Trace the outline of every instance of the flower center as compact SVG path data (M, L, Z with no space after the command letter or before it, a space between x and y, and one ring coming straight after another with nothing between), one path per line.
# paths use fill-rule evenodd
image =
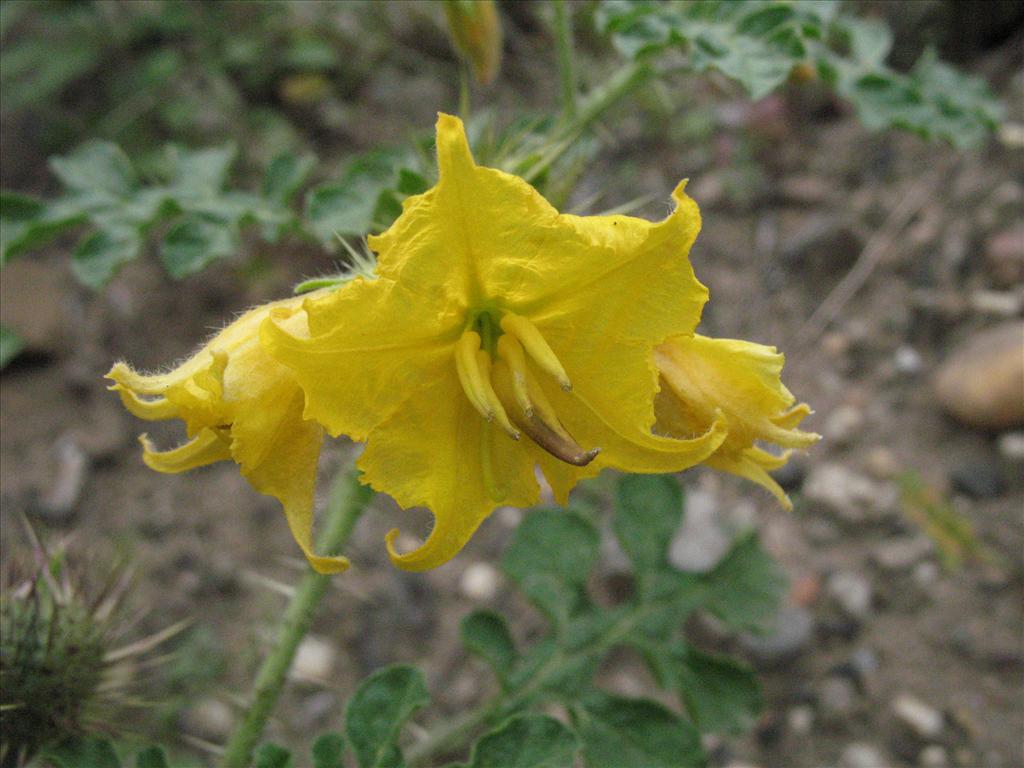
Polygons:
M598 455L600 448L584 450L566 430L531 369L531 364L556 380L565 391L572 390L572 384L562 364L541 333L527 318L510 313L500 314L494 311L484 311L479 313L455 345L455 363L460 382L468 400L486 421L497 424L512 439L519 440L522 432L555 458L576 466L586 466Z

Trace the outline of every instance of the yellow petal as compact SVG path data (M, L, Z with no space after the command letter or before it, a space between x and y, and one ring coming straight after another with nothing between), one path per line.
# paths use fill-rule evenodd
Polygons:
M393 550L394 534L388 536L389 549L393 563L406 570L420 571L439 566L455 555L497 505L528 506L536 502L540 494L533 471L534 462L523 441L512 440L498 426L483 420L462 392L451 359L421 370L422 381L387 421L374 430L358 463L366 482L376 489L390 494L403 508L427 506L434 515L434 527L424 545L403 555Z
M445 359L455 373L453 347L462 330L463 320L451 306L385 278L369 280L359 278L306 306L310 331L306 335L290 331L272 316L262 324L261 337L264 348L275 359L289 368L306 395L305 417L321 423L333 437L344 433L355 440L365 440L373 428L393 414L403 401L423 386L422 369Z
M164 473L179 473L231 458L229 443L221 433L212 429L204 429L188 442L173 449L162 451L157 451L144 433L139 439L143 449L143 460L147 466L156 471Z

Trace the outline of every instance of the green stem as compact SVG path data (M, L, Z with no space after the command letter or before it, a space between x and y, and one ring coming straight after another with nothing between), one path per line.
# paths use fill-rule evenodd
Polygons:
M428 732L426 736L407 750L405 754L407 762L410 766L421 764L429 757L451 750L461 745L474 733L484 726L493 724L499 714L512 712L545 687L552 675L557 673L569 662L581 657L602 657L608 649L622 641L643 620L654 605L641 604L621 618L580 648L578 653L556 652L535 673L515 689L503 691L475 709L455 718Z
M253 750L262 736L265 726L278 699L300 642L310 629L316 609L326 592L331 577L319 574L309 569L294 592L279 626L273 648L258 672L249 706L227 745L221 761L221 768L247 768L251 763ZM348 540L359 518L365 510L372 496L370 489L359 484L355 470L349 470L340 474L332 487L319 547L326 554L336 554Z
M554 5L560 79L563 110L565 117L570 120L574 118L576 113L576 101L577 91L574 60L573 35L571 14L566 0L556 0Z

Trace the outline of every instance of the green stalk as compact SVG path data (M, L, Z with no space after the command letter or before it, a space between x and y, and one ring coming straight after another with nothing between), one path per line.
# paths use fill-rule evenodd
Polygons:
M555 15L555 26L557 39L558 59L563 110L565 118L571 120L575 117L577 89L575 71L573 37L571 14L566 0L558 0L554 3Z
M331 577L309 569L297 587L278 628L273 649L263 663L256 678L250 705L227 745L221 761L222 768L247 768L251 763L253 750L261 738L267 722L279 697L300 642L310 629L316 609L326 592ZM340 473L332 488L319 547L321 552L331 555L339 552L347 542L357 521L365 510L373 494L370 489L359 484L356 471L351 469Z

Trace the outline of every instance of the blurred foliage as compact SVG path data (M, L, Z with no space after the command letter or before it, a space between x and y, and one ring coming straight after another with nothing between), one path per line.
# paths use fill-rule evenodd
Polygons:
M910 73L904 75L884 65L892 49L892 35L887 26L878 20L857 18L840 13L840 3L803 0L789 2L704 0L687 3L668 3L645 0L602 0L598 13L599 28L611 34L615 47L628 58L649 60L670 52L683 54L681 63L670 59L669 65L700 72L715 70L738 82L753 99L760 99L788 81L810 79L816 75L854 106L861 121L870 129L903 128L926 138L941 138L960 148L978 147L1003 117L1003 109L983 81L966 75L938 60L933 50L926 51Z
M310 758L298 757L277 744L263 744L253 763L260 768L311 765L321 768L342 767L347 748L358 768L431 764L472 744L467 763L446 764L451 768L552 768L572 764L577 754L587 768L617 768L625 764L656 768L689 768L706 765L701 733L738 733L752 727L763 703L754 672L738 660L705 652L688 642L682 628L698 609L714 615L733 631L767 631L786 588L786 577L750 534L740 538L717 566L703 574L681 572L667 561L667 542L682 521L683 497L678 481L672 476L624 476L615 487L614 532L634 567L634 590L627 598L611 606L599 604L587 589L601 547L598 527L579 512L556 509L534 509L515 532L501 564L504 572L548 622L548 631L527 646L519 646L504 616L482 609L463 618L459 633L467 650L487 664L499 681L500 693L466 713L436 720L437 730L429 731L403 753L399 739L407 721L430 704L424 673L410 665L381 667L362 682L345 706L344 733L329 733L314 742ZM639 650L659 688L675 693L680 707L673 709L649 699L621 697L595 687L593 680L607 654L622 646ZM569 712L568 725L545 714L556 703ZM112 748L98 768L119 768ZM144 768L166 766L151 749Z

